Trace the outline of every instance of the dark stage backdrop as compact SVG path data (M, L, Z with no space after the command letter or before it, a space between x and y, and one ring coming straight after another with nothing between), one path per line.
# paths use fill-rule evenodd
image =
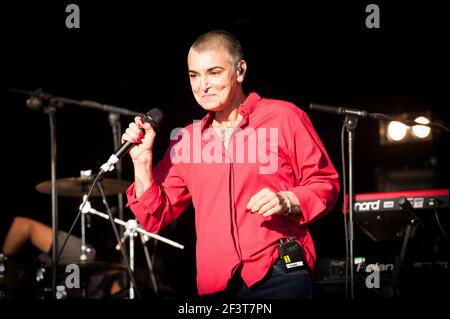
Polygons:
M431 18L433 7L408 2L402 5L380 4L381 29L369 29L365 27L366 4L269 4L254 8L228 3L222 8L208 8L200 3L159 7L137 1L120 3L77 1L81 13L79 29L68 29L65 25L67 0L60 3L27 3L18 1L7 5L7 22L3 50L5 87L26 90L43 89L46 93L79 100L90 100L143 112L158 106L166 115L156 141L155 156L160 159L168 144L171 129L189 124L205 115L192 96L187 75L186 56L190 45L198 35L212 29L225 29L232 32L241 40L248 65L245 87L247 92L254 90L264 97L290 100L307 112L337 168L341 173L340 134L343 117L308 110L309 103L313 102L357 108L387 114L431 112L433 119L448 125L448 102L444 97L446 75L443 71L443 41L436 20ZM51 224L51 196L35 191L35 185L50 179L50 140L48 114L28 109L25 104L26 96L6 91L1 101L2 151L2 195L0 215L2 240L13 216L24 215ZM398 188L407 183L412 188L448 188L448 156L444 153L448 146L448 135L442 131L433 131L433 142L393 147L380 146L377 121L359 120L355 143L355 193L384 192L379 180L380 172L400 170L411 176L422 170L431 173L423 183L399 181ZM59 178L79 176L80 170L91 169L95 172L113 151L113 140L107 112L67 105L57 110L57 174ZM156 248L160 280L175 288L182 297L195 295L195 276L193 211L191 207L180 219L160 233L187 246L184 252L159 242ZM345 253L340 199L334 210L311 226L317 247L318 257L342 257ZM88 238L106 259L118 259L113 249L115 243L108 223L93 216ZM59 202L60 229L68 230L81 199L60 197ZM371 241L357 229L357 255L371 255ZM131 163L126 157L123 161L123 178L132 182L133 175ZM121 116L123 130L133 118ZM104 212L102 202L94 199L93 206ZM115 197L110 197L110 205L117 206ZM146 269L142 257L137 266ZM131 218L131 212L125 209L126 218ZM106 177L115 178L113 172Z

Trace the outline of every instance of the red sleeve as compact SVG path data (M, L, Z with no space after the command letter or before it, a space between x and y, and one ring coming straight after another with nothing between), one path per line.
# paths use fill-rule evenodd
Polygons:
M301 111L300 118L300 122L294 132L293 143L290 143L289 151L294 172L296 186L290 189L298 198L301 206L302 214L297 220L302 224L310 222L333 208L336 202L339 194L339 177L328 155L307 114Z
M136 200L134 184L131 185L126 192L128 201L127 207L129 207L145 230L152 232L157 232L178 217L191 203L191 196L183 179L178 172L177 164L172 164L170 156L170 150L174 143L167 151L163 159L158 165L154 167L153 171L155 182Z

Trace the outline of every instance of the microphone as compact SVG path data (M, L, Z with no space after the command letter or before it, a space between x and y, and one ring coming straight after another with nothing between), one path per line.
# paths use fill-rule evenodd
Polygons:
M26 103L27 107L34 111L40 110L42 107L44 103L42 98L35 96L30 96L26 101Z
M13 92L16 92L29 95L29 97L26 101L26 104L28 108L34 111L37 111L41 109L46 105L50 104L51 102L51 96L48 96L50 95L44 93L42 89L38 89L32 92L25 91L12 89Z
M314 103L310 103L310 109L313 110L331 113L342 115L351 115L361 117L366 117L370 114L367 111L349 108L341 107L337 107L320 104Z
M114 168L114 164L118 162L120 158L121 158L134 146L134 142L127 141L120 146L110 157L107 162L102 165L101 168L100 174L108 171L112 171ZM154 108L142 116L143 120L151 125L154 129L158 128L164 116L163 112L159 108ZM145 135L145 130L141 128L141 130Z

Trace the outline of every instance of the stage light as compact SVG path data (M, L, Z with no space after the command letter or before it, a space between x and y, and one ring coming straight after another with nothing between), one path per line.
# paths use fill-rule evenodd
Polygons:
M394 116L390 116L393 121L379 121L380 129L379 128L380 140L381 145L406 143L413 142L419 142L430 141L432 138L432 130L428 125L432 119L429 113L425 114L403 114ZM411 124L413 123L418 123L415 125Z
M413 120L417 123L422 124L426 124L424 125L414 125L412 128L412 134L414 134L417 138L421 139L425 139L426 138L430 135L431 131L431 128L425 125L430 123L429 119L425 118L427 117L420 116Z
M408 133L409 127L402 123L398 121L392 121L388 124L387 133L387 138L392 141L398 142L404 139Z

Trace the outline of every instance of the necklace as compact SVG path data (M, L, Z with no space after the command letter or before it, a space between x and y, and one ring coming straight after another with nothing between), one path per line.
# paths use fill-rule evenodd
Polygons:
M237 112L234 121L233 120L223 121L220 123L215 119L213 120L212 125L219 136L222 142L225 146L227 149L231 136L235 129L242 119L242 115L239 114L239 109L241 106L240 104L235 111Z
M224 122L220 124L215 121L214 119L213 125L221 140L224 144L227 147L232 134L239 122L239 120L237 120L233 122Z

